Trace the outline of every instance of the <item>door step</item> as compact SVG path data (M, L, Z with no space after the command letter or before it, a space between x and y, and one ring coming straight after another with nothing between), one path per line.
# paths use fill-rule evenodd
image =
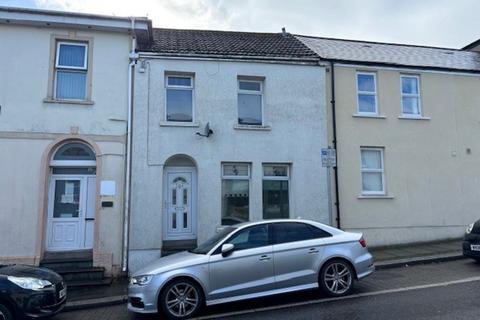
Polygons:
M81 250L83 251L61 252L46 252L42 261L40 262L40 266L54 271L61 275L68 287L72 289L93 286L106 286L111 284L112 280L113 279L105 277L105 267L93 267L93 255L92 250Z
M162 256L170 255L176 253L187 250L193 249L197 246L197 242L196 238L191 240L175 240L163 241L163 243L161 253Z

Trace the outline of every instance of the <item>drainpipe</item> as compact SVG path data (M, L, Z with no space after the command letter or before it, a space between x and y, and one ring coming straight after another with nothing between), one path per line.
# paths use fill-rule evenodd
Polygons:
M126 144L125 179L124 200L124 213L123 236L122 268L123 273L128 271L129 234L130 212L131 184L131 148L132 138L131 133L132 129L133 97L134 81L133 81L135 66L139 55L135 51L136 47L135 24L135 18L131 16L131 30L132 38L131 51L129 55L128 76L128 110L127 121Z
M330 60L331 78L331 97L332 117L333 142L333 147L337 152L337 139L336 120L336 116L335 93L335 81L334 62ZM335 188L335 198L336 216L337 228L341 228L340 211L339 191L338 182L338 162L337 165L333 168L334 172Z

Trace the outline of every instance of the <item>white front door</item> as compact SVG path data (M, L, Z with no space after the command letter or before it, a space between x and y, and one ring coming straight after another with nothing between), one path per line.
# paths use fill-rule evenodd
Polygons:
M164 240L175 240L194 239L196 236L196 190L195 186L196 182L196 173L195 168L168 168L165 170L164 185L164 229Z
M50 180L48 210L46 245L47 251L57 251L87 249L92 248L93 242L93 226L87 225L86 219L93 223L92 217L95 211L95 177L78 175L52 175Z

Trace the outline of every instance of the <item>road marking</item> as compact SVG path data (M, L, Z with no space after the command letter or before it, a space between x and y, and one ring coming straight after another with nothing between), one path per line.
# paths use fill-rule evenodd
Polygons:
M480 276L473 277L450 281L423 285L404 287L393 289L389 289L370 292L355 294L342 297L326 298L293 303L275 306L251 309L205 316L194 318L194 320L199 320L214 319L232 316L242 315L260 312L290 308L294 307L318 304L343 300L346 300L379 295L403 292L408 291L438 287L453 285L471 282L480 281Z

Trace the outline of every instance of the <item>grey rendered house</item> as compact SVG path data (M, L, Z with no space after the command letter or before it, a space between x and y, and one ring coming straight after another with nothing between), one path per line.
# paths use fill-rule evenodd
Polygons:
M319 65L316 54L288 33L258 33L188 30L154 29L152 45L137 48L139 58L135 73L135 85L133 135L132 202L130 223L129 270L134 271L143 264L172 251L189 248L211 236L221 226L248 220L297 217L307 218L326 223L330 222L327 170L321 166L320 150L327 146L327 129L325 83L325 66Z

